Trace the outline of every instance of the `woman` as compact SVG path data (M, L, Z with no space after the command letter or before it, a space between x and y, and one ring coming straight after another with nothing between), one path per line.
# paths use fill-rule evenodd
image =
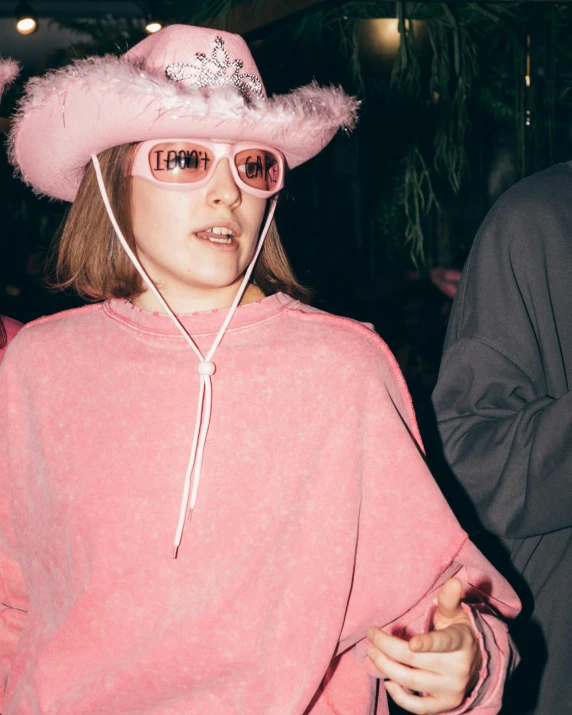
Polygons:
M338 90L310 86L269 100L245 43L237 35L173 25L141 42L123 57L83 61L30 84L11 137L12 160L34 190L73 202L59 246L61 283L102 302L34 322L16 339L0 375L0 427L5 435L1 465L3 649L6 687L2 713L74 713L372 713L376 678L387 677L386 690L410 712L498 712L511 649L505 626L491 614L490 605L509 617L518 611L514 593L466 539L426 470L415 440L419 439L409 398L392 357L377 336L363 325L311 309L288 265L272 220L285 172L318 153L340 127L352 127L357 104ZM461 585L472 605L460 604ZM384 692L377 712L388 712Z

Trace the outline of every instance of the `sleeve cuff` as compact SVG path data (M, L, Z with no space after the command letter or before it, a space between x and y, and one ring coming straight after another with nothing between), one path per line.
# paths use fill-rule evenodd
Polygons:
M488 682L490 657L485 645L485 640L483 630L483 625L479 614L470 606L465 603L461 603L463 610L469 615L481 654L482 663L477 682L472 690L458 708L447 712L447 715L459 715L473 709L477 706L478 701L485 699L490 688L491 683ZM497 670L497 677L504 681L504 676L505 668L501 667L501 671Z
M481 654L482 662L477 682L472 690L458 707L453 710L447 711L446 715L461 715L469 711L486 715L494 715L501 710L503 691L508 669L511 662L515 665L517 661L513 647L505 624L489 612L487 606L477 607L463 603L462 606L470 618ZM368 657L366 652L371 643L367 638L354 645L354 658L371 677L381 678L380 674ZM432 627L432 621L435 605L426 611L420 628L415 628L416 632L428 632Z

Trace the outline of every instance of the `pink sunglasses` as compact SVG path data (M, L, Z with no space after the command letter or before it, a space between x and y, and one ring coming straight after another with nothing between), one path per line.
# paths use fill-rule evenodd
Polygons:
M161 188L176 190L187 190L201 187L209 181L221 159L227 158L232 174L237 185L246 192L260 198L268 198L277 193L284 185L285 161L284 156L275 148L256 143L242 142L234 144L220 143L204 139L187 139L152 140L143 142L137 147L129 175L140 177Z

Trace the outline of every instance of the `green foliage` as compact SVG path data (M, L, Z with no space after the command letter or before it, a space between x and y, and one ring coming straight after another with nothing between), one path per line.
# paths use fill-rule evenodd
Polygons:
M353 44L351 53L346 51L347 61L352 64L353 89L368 100L368 89L373 83L363 76L355 40L355 27L361 19L376 17L397 17L401 41L392 72L391 92L396 121L388 130L385 140L401 147L401 155L389 170L404 178L403 209L406 218L405 241L409 244L414 263L425 263L429 252L425 242L428 226L435 227L443 203L460 193L471 178L469 150L478 135L471 123L471 116L482 126L505 125L516 138L517 179L542 168L553 161L558 111L567 117L572 106L571 82L559 79L559 68L563 68L563 76L569 75L572 56L572 47L569 42L572 13L570 5L546 3L397 3L351 0L324 11L312 21L333 26L339 17L348 17L354 24L346 23L346 37L339 42L340 51ZM544 57L533 56L533 63L543 68L536 79L536 94L526 89L524 79L526 60L525 37L532 34L536 53L544 52ZM429 71L426 57L421 57L416 47L413 19L425 21L430 48ZM527 109L536 117L529 130L527 123ZM387 212L381 205L377 211L385 216Z
M405 160L404 187L404 198L403 202L406 219L405 238L405 243L410 245L413 262L417 265L419 260L423 257L424 234L423 227L424 220L430 215L433 210L441 210L435 194L430 171L418 147L411 145L408 151Z

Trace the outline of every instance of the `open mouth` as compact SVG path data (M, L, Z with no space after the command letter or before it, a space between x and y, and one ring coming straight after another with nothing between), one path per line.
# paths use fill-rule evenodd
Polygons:
M200 238L210 241L211 243L226 244L231 244L234 240L235 236L232 230L226 227L220 227L214 226L198 232L195 234Z

